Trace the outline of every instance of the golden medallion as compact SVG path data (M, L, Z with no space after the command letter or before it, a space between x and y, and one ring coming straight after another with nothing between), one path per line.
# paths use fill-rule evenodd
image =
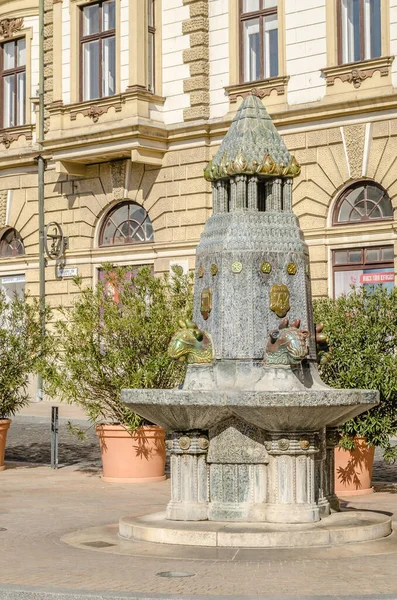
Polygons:
M310 265L308 264L306 264L305 271L307 276L310 277Z
M287 314L290 309L290 293L286 285L282 284L276 284L271 287L270 293L270 309L275 312L278 317L282 318Z
M310 446L310 442L309 439L305 438L301 438L300 441L300 448L303 450L308 450Z
M287 266L287 270L288 274L293 275L295 275L297 271L297 267L295 263L288 263Z
M198 277L201 278L204 276L204 267L202 266L200 266L198 270Z
M217 274L218 270L218 268L216 264L212 264L211 267L211 273L214 277Z
M271 264L268 262L262 262L260 269L262 273L268 274L271 272L272 268Z
M238 261L237 261L232 264L232 272L235 273L239 273L241 272L243 267L242 268L242 263Z
M179 439L179 447L183 450L188 450L190 447L191 443L191 439L187 436L181 436Z
M212 291L210 288L206 288L202 291L201 298L201 305L200 309L202 316L204 320L207 320L212 309Z

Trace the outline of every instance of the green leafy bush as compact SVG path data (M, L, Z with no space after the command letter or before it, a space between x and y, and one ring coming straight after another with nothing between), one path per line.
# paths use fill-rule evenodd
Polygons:
M25 295L19 296L15 295L11 303L7 298L4 292L0 289L0 418L4 419L14 415L29 402L27 390L30 375L38 372L51 343L51 335L43 339L41 326L39 302ZM48 318L48 309L46 309Z
M56 360L47 364L45 376L47 393L69 403L79 404L94 423L101 421L121 423L133 431L141 422L140 418L120 401L121 390L125 388L173 388L183 380L185 367L180 363L171 360L167 354L168 343L178 327L178 320L192 316L192 275L182 275L176 267L173 274L157 277L152 274L150 267L141 267L129 281L127 269L104 265L105 277L95 288L84 287L80 279L75 280L79 293L72 307L60 309L63 316L56 325L58 340L58 350Z
M324 324L324 332L328 336L331 349L331 353L327 362L320 366L321 376L326 383L335 388L377 389L380 394L380 402L378 406L346 423L341 429L342 435L340 445L346 449L354 449L354 436L365 437L369 445L383 447L384 457L388 462L394 462L397 457L397 447L390 444L390 437L397 434L397 289L390 291L380 285L369 289L365 287L354 290L350 293L335 300L327 298L315 301L314 306L315 322Z

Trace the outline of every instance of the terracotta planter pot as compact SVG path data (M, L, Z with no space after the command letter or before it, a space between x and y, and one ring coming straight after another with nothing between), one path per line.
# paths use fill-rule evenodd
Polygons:
M356 438L355 443L356 447L354 451L345 450L339 447L335 448L335 492L341 496L364 495L373 493L373 488L371 485L375 448L374 446L367 446L365 438Z
M165 461L166 457L165 440L165 431L159 426L142 426L132 435L122 425L110 424L109 425L96 425L96 431L99 438L103 468L103 480L107 482L152 482L164 480Z
M11 419L0 419L0 471L4 470L6 468L4 464L5 450L7 434L9 428L11 423Z

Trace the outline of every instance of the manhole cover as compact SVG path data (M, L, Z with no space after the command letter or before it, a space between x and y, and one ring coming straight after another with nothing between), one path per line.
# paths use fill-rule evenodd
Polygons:
M0 532L5 531L7 531L7 529L2 527L0 527Z
M84 545L96 548L103 548L115 546L117 544L110 543L103 541L94 541L90 542L86 542L82 544Z
M172 571L168 571L166 572L161 572L157 573L157 576L162 577L169 578L173 578L173 577L177 578L186 577L191 577L195 575L195 573L184 572Z

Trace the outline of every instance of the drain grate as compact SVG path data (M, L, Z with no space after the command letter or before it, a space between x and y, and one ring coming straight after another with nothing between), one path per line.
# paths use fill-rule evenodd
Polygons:
M168 571L166 572L160 572L156 574L157 576L167 578L175 578L190 577L195 576L195 573L184 572L172 571Z
M104 548L109 547L116 546L116 544L110 543L103 541L94 541L90 542L87 542L83 543L83 545L92 547L97 548Z

